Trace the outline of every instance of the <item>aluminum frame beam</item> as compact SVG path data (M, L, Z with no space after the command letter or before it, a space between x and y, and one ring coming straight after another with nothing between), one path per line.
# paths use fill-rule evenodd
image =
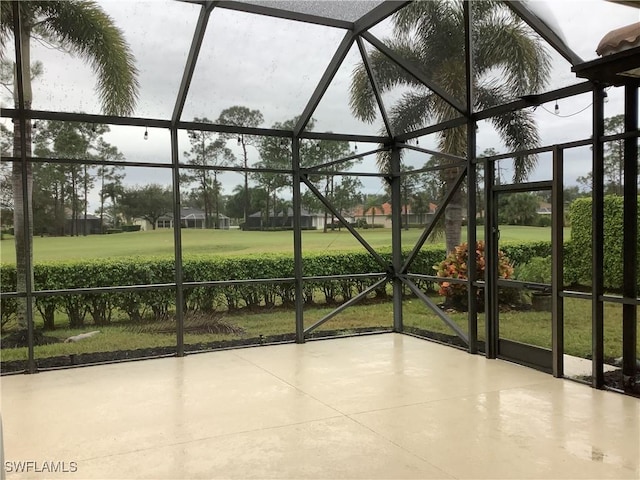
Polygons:
M352 30L356 27L353 22L316 15L303 13L256 4L244 2L227 0L224 0L219 2L219 8L237 11L282 19L343 29Z
M20 11L20 2L12 2L13 25L14 29L14 44L16 56L16 81L19 116L18 120L21 132L20 145L20 170L23 204L23 213L24 251L26 276L25 277L25 297L26 307L25 312L27 327L28 350L27 369L29 373L36 373L34 350L33 288L33 253L31 223L29 205L30 192L28 183L29 161L27 154L27 120L25 114L24 70L29 71L30 67L23 64L22 25L22 19ZM11 174L15 176L15 167Z
M295 315L296 337L296 343L304 343L305 339L304 324L303 281L302 240L301 227L302 229L301 212L302 208L301 201L301 184L300 159L300 142L298 138L294 136L292 144L292 156L293 182L293 236L294 258L295 294Z
M476 197L477 181L477 168L475 161L477 147L476 130L477 125L473 118L475 99L474 83L473 78L474 50L473 27L473 12L469 0L463 2L463 18L465 29L465 64L466 116L468 120L467 125L467 163L466 167L467 175L467 235L468 257L473 259L467 262L468 274L467 297L468 309L467 317L468 323L468 351L472 354L477 353L477 317L478 313L477 288L474 284L477 274L477 263L475 259L475 254L477 241L476 222L477 201Z
M171 120L172 126L176 126L181 117L186 99L193 76L204 37L210 15L213 9L219 1L211 1L202 6L196 26L188 55L181 82L178 92Z
M637 204L638 188L638 138L625 138L624 143L624 185L623 196L624 200L623 209L624 222L623 239L623 276L625 280L623 286L623 296L629 298L636 298L638 293L637 286L637 272L638 250L637 246L638 234L638 208ZM637 379L635 378L638 373L637 363L637 305L623 304L623 327L622 352L623 362L622 369L625 389L633 390ZM633 83L625 86L625 132L638 132L638 85Z
M418 146L414 146L409 144L404 144L403 148L411 150L418 152L440 157L451 160L455 161L466 162L467 158L447 153L424 148Z
M604 292L604 149L604 145L601 139L604 133L604 86L596 85L593 91L593 121L592 192L592 387L597 388L604 388L604 306L601 297Z
M400 276L401 281L435 314L448 326L453 330L456 334L465 344L469 345L469 338L466 333L441 310L424 292L405 276Z
M447 193L435 212L432 220L422 233L411 252L405 261L399 273L405 273L414 261L425 242L435 227L440 218L444 213L447 206L453 196L460 187L467 173L466 167L465 165L459 173L453 184L453 186Z
M564 285L564 258L563 251L564 235L563 231L564 221L563 167L564 157L564 150L556 145L553 151L553 183L551 191L552 197L552 260L551 284L552 302L552 375L557 378L562 378L564 374L564 302L560 294Z
M55 112L36 110L29 110L24 112L25 118L36 120L54 120L72 122L98 123L112 125L132 126L169 129L173 126L170 120L135 117L118 117L106 115L62 112ZM180 130L193 130L222 133L286 138L291 139L294 135L292 130L247 127L231 125L225 125L209 123L198 123L191 121L178 121L175 126ZM391 141L390 137L372 135L352 134L344 134L329 132L320 132L304 131L298 137L302 139L346 141L352 141L366 143L385 144ZM3 108L1 112L2 117L16 119L20 118L17 109Z
M524 2L520 0L511 0L504 3L532 28L556 50L561 55L574 66L584 62L566 43L552 28L539 17L529 10Z
M374 74L369 57L366 51L362 38L358 35L356 42L362 58L369 80L373 92L384 123L385 128L389 137L393 137L393 130L386 111L379 86Z
M312 95L304 109L293 131L294 136L297 138L306 127L311 117L336 74L354 42L355 38L354 32L350 31L346 33L338 47Z
M375 150L357 154L350 155L346 157L335 160L321 164L307 167L306 166L303 170L308 173L314 173L319 170L323 168L329 167L346 162L352 160L362 158L366 156L376 154L380 152L387 151L389 150L389 147L383 147Z
M184 356L184 299L183 282L182 239L181 232L182 228L180 216L181 208L180 181L179 154L179 147L176 127L170 130L171 138L172 178L173 193L172 197L174 217L174 224L173 228L174 240L174 255L175 271L174 275L176 288L176 325L177 347L177 356L181 357Z
M433 84L433 82L424 75L414 63L400 57L370 32L364 32L360 35L393 62L439 96L450 105L464 116L465 114L465 108L452 96L437 85Z
M355 304L379 287L389 281L386 277L379 280L369 287L361 292L326 315L309 327L303 331L305 335L311 332L337 315L349 307Z
M377 6L357 20L354 25L353 28L354 33L358 34L373 27L382 21L407 5L412 2L407 0L385 0L384 2Z
M312 182L310 182L306 176L301 176L302 180L327 209L329 209L333 214L345 227L374 258L385 270L389 271L389 264L380 255L346 220L322 194Z
M396 145L391 152L391 177L389 181L391 191L392 219L392 262L393 276L392 280L393 292L393 331L399 333L403 331L402 299L403 295L402 288L402 283L399 277L402 267L402 223L401 174L401 165L400 148Z

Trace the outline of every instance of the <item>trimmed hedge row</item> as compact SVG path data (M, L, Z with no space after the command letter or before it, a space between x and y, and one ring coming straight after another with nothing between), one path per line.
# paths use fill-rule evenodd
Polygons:
M64 295L36 298L35 307L42 317L46 328L54 328L56 313L65 313L71 327L79 327L89 320L96 325L105 325L118 315L137 322L145 318L164 319L175 307L175 288L161 286L152 290ZM172 258L119 258L121 259L43 263L34 265L35 290L49 290L136 285L158 285L174 283L175 268ZM184 286L184 306L187 312L210 312L216 310L234 311L243 308L254 309L293 305L295 298L294 281L207 286ZM183 260L183 277L185 282L195 282L279 278L290 278L294 276L294 263L292 255L266 254L241 257L191 256ZM329 252L305 256L303 262L303 276L310 277L372 273L385 271L370 254L364 252ZM304 303L311 304L320 299L329 304L350 299L376 282L378 278L353 278L345 279L304 281ZM503 251L515 264L524 263L531 257L550 255L550 242L505 245ZM424 246L415 260L410 272L434 275L433 267L446 257L443 247ZM0 281L4 291L15 291L15 266L0 265ZM3 298L1 307L2 323L8 321L15 313L15 299ZM392 253L388 250L379 253L385 260L390 261ZM376 295L385 296L387 291L382 287L376 291ZM430 282L421 282L421 288L431 288Z
M107 324L118 315L137 322L145 318L163 319L168 317L171 310L175 308L175 289L158 287L154 290L64 295L36 298L35 307L42 317L46 328L53 328L56 312L65 313L71 327L79 327L90 320L97 325ZM123 258L110 260L78 261L34 264L34 286L36 290L47 290L134 285L169 284L175 281L173 258ZM294 281L196 287L186 286L184 290L184 306L187 311L237 310L241 308L257 309L281 304L285 306L294 304ZM272 254L241 257L194 256L183 260L183 278L185 282L193 282L279 278L290 278L294 276L294 262L292 256ZM304 276L322 276L380 272L384 270L367 252L332 252L304 257ZM304 301L309 304L322 297L328 304L351 298L375 282L377 278L356 278L348 279L304 282ZM0 278L3 291L15 291L15 266L0 265ZM15 315L16 299L2 298L0 306L3 324ZM425 249L421 256L430 258L424 262L432 264L445 254L441 249ZM390 252L383 252L382 256L390 260ZM382 288L377 294L386 294Z
M591 253L592 241L592 198L579 198L572 202L570 209L571 231L571 241L565 254L569 261L565 268L565 276L575 279L575 283L587 285L591 284L592 257ZM606 289L619 290L623 285L623 237L622 233L624 229L623 212L623 197L615 195L607 195L604 199L604 285ZM639 215L640 221L640 197L638 197ZM640 238L637 246L640 250Z

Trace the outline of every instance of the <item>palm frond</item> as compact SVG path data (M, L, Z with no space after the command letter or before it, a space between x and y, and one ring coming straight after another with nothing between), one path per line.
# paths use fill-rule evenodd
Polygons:
M442 101L433 93L425 90L426 91L410 92L404 93L401 98L391 109L389 113L389 120L394 126L396 133L404 133L416 130L428 125L429 121L434 117L434 113L443 106L437 104Z
M475 61L474 66L479 76L496 69L501 72L502 83L510 85L512 91L512 98L527 94L538 93L546 84L550 71L550 57L543 41L522 22L500 15L497 11L490 21L477 25L475 33L476 44Z
M370 123L376 120L378 108L371 83L364 64L360 63L352 73L349 104L352 111L357 118ZM420 87L422 84L377 49L368 54L371 66L377 85L382 92L391 91L395 86L406 85ZM411 61L417 64L421 64L419 56L409 43L398 40L392 40L384 43L400 57Z
M509 151L518 151L531 149L537 147L540 141L538 131L532 113L527 110L518 110L504 115L490 118L491 122L498 132L502 140ZM495 85L483 85L477 89L477 102L483 109L507 102L511 94L502 87ZM537 155L514 156L514 172L513 181L517 183L524 181L537 165Z
M38 14L45 18L38 22L36 28L39 34L57 41L87 62L98 77L96 87L104 113L114 115L130 115L134 111L138 95L139 84L137 79L138 71L135 65L135 60L121 30L116 27L112 19L93 0L81 1L49 1L27 2L38 8Z

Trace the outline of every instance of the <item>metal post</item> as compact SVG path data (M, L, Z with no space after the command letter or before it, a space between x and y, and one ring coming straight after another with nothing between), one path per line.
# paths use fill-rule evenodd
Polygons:
M467 128L468 161L467 172L467 234L468 256L467 264L468 272L468 281L467 285L468 293L468 319L469 353L473 354L477 353L477 317L478 313L477 298L477 287L473 284L476 280L477 276L476 245L477 241L476 211L477 207L476 196L476 186L477 176L476 165L473 163L475 158L475 122L469 121Z
M294 257L295 295L295 311L296 343L304 343L305 339L303 309L304 311L303 286L303 271L302 248L301 225L301 185L300 162L300 142L299 137L294 137L292 141L292 159L293 181L293 235Z
M402 282L398 276L402 273L402 245L401 241L402 227L401 172L400 163L400 149L395 145L391 151L391 180L390 178L392 213L392 248L393 280L393 332L403 332L402 303L402 292L403 286Z
M32 232L31 225L31 191L28 180L30 166L27 154L27 141L31 142L31 138L27 139L27 122L31 121L25 117L24 74L29 72L29 65L23 65L22 21L19 2L12 2L14 29L14 41L16 56L16 81L19 115L18 120L21 134L20 143L21 180L23 205L24 254L25 260L24 268L26 273L25 284L25 295L26 309L25 313L27 326L28 356L27 365L27 373L36 373L36 366L34 352L33 292Z
M498 331L497 292L498 288L497 282L497 207L496 194L493 189L495 177L495 166L493 161L484 160L485 188L485 270L484 274L485 290L485 339L486 345L485 354L487 358L496 358L498 351Z
M465 27L465 70L466 92L467 131L467 232L468 258L467 266L468 270L468 328L469 342L468 351L473 354L477 353L477 289L473 284L477 276L477 267L475 259L475 246L477 241L476 226L476 212L477 208L476 195L477 170L474 162L476 155L476 123L473 119L474 94L473 73L473 40L472 36L473 18L471 2L467 0L463 4L463 8Z
M174 239L174 250L175 272L176 294L176 314L177 356L184 356L184 302L182 256L181 227L180 215L181 211L180 186L179 156L177 132L177 128L172 125L170 132L172 167L173 198L174 226L173 224Z
M564 374L564 366L563 362L564 350L564 304L561 295L564 283L563 268L563 236L564 218L563 173L563 150L556 145L553 150L552 203L552 292L552 368L554 377L562 378Z
M625 138L624 143L624 203L623 256L624 260L623 269L623 296L630 299L637 299L637 265L638 255L637 248L638 210L637 206L638 184L637 180L638 170L638 138ZM637 337L637 304L623 304L623 337L622 341L623 363L623 376L625 388L632 387L637 371L636 363L637 353L636 341ZM625 85L625 132L633 132L638 130L638 83Z
M593 94L593 138L592 179L593 183L592 194L592 384L594 388L604 388L604 307L602 297L604 290L603 260L604 250L604 155L602 138L604 134L604 87L595 84Z

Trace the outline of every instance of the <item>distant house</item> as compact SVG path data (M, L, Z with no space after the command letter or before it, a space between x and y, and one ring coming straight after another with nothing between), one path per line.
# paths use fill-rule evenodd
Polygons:
M369 224L380 224L387 228L391 228L392 223L391 218L392 206L388 201L378 206L373 206L368 208L364 206L359 206L354 210L352 215L356 220L363 219ZM411 224L426 224L430 222L437 208L437 204L429 203L429 212L421 213L414 212L411 205L402 205L402 224L408 223Z
M101 227L100 217L90 214L86 214L86 220L83 212L75 220L69 216L66 218L64 230L67 234L75 235L102 234ZM104 223L107 223L105 219Z
M547 202L541 202L543 201L539 202L537 213L540 215L551 215L552 213L552 204Z
M195 208L187 207L183 207L181 211L181 217L180 221L182 228L202 229L206 228L205 215L204 211ZM160 229L165 228L173 228L174 224L174 218L172 214L167 214L158 218L156 222L156 228ZM220 229L228 230L230 226L230 218L222 214L219 214L218 219L219 230ZM151 223L143 219L139 219L133 223L141 225L143 230L151 230L152 226Z
M270 212L268 220L263 217L263 212L255 212L248 217L244 227L245 230L259 230L265 228L293 228L293 209L289 207L287 209L274 213L273 210ZM301 227L304 229L321 229L324 225L324 213L312 212L301 208ZM330 222L330 214L328 220Z

